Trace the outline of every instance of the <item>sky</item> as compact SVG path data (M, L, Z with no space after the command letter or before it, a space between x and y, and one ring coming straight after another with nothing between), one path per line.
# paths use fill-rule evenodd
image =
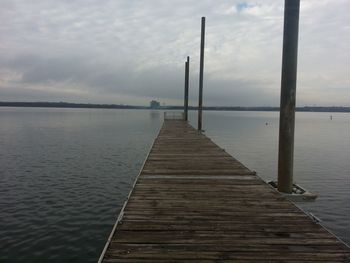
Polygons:
M0 101L40 101L148 105L150 100L155 99L167 105L183 105L184 65L186 57L190 55L190 105L197 105L198 95L200 28L201 17L206 16L206 29L204 75L204 106L279 106L280 90L284 0L200 0L0 0ZM350 0L301 0L299 39L297 106L350 106Z

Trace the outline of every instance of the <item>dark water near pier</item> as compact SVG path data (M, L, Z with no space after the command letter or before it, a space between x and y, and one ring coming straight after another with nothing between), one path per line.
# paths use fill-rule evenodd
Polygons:
M83 109L12 108L0 108L0 262L95 262L100 254L120 208L124 201L162 122L163 113L158 111ZM295 180L310 190L321 193L316 203L302 204L302 208L312 213L321 219L322 223L344 240L350 244L350 114L334 114L331 121L328 113L298 113L296 127L295 164ZM264 112L204 112L204 125L207 135L250 168L257 171L260 176L266 180L275 178L277 167L278 113ZM195 113L191 111L190 120L195 123Z

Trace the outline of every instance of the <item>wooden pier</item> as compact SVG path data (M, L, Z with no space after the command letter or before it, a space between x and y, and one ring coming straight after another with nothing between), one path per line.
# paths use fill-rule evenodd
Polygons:
M350 262L350 249L343 243L268 185L254 173L184 121L166 120L159 133L129 196L119 216L100 258L98 262L306 262Z

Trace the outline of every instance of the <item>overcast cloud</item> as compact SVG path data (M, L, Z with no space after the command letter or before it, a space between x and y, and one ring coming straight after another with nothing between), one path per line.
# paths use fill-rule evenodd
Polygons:
M191 76L190 97L192 106L197 103L200 32L200 16L207 16L205 62L204 100L205 105L260 106L279 106L283 18L283 0L227 0L217 1L201 0L9 0L0 0L0 101L58 101L147 105L152 98L168 104L182 104L184 76L184 63L187 55L191 56L190 70ZM297 105L350 106L350 80L349 76L350 56L350 0L301 0Z

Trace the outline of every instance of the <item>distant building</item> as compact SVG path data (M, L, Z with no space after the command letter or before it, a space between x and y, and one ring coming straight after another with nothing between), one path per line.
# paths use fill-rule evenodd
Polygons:
M160 102L156 101L157 100L152 100L150 103L150 108L155 109L155 108L159 108L160 106Z

